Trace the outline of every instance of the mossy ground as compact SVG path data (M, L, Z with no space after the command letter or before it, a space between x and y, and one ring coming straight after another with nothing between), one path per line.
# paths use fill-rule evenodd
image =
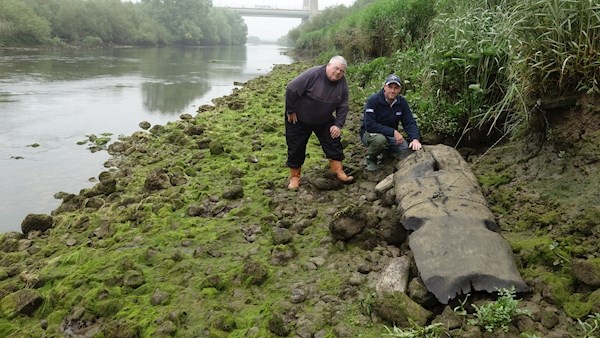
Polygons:
M572 260L577 259L591 259L599 257L600 237L600 189L600 131L600 112L597 98L583 96L575 107L544 111L544 128L538 132L497 147L480 158L474 159L477 163L473 166L494 212L498 217L503 234L513 248L520 270L530 285L535 285L535 279L543 281L545 291L573 319L585 318L591 312L591 304L588 299L594 288L579 283L572 274Z
M61 336L70 331L75 336L116 337L266 337L293 332L317 334L321 336L376 337L388 332L383 323L371 320L372 289L368 283L347 283L365 259L376 262L376 256L389 254L384 251L366 252L359 243L342 243L331 240L328 225L336 212L364 197L368 192L362 189L364 152L357 135L364 94L354 87L350 114L344 136L347 170L355 175L358 182L338 190L318 191L303 186L298 192L287 191L286 147L283 131L285 85L307 65L295 64L277 67L271 73L251 81L231 95L214 101L215 107L201 107L198 114L122 138L119 142L130 145L127 150L116 152L106 175L117 180L113 192L104 195L90 188L68 199L54 212L55 226L46 233L29 234L30 239L17 239L6 233L0 239L0 298L25 288L37 288L44 302L31 316L20 315L0 318L0 335L14 337ZM591 128L569 145L544 140L537 156L532 156L517 142L500 145L477 160L473 166L505 236L513 246L521 273L532 286L539 277L561 307L572 317L585 317L590 290L578 284L568 270L573 257L590 258L598 255L598 132ZM313 136L303 170L304 174L327 177L327 161ZM275 227L295 230L290 243L275 243L272 232ZM599 114L590 105L584 113L597 123ZM560 123L551 127L568 135Z

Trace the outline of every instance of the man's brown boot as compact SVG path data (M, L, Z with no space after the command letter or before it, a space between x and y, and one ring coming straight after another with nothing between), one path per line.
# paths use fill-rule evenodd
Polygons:
M301 168L290 168L290 177L288 187L288 189L293 190L295 190L299 188L300 182L301 172Z
M343 181L341 182L349 183L353 181L354 180L353 176L347 176L343 170L342 162L337 160L330 160L330 171L337 176L338 180Z

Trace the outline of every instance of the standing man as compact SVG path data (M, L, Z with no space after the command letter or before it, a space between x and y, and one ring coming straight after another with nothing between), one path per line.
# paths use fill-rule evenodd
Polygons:
M300 182L301 168L305 160L307 143L311 134L315 133L326 156L330 161L330 171L335 174L341 182L353 182L353 176L347 176L343 170L342 163L344 156L341 141L341 129L344 125L349 108L348 101L348 85L344 76L347 66L346 60L341 56L333 56L327 65L315 66L305 71L287 84L285 107L286 111L285 132L288 150L287 165L290 169L290 178L288 189L298 189Z
M360 129L360 134L361 142L368 148L367 153L367 165L366 170L371 171L375 171L378 169L377 165L378 155L382 153L386 150L392 153L400 153L402 149L412 149L414 152L422 148L419 129L406 100L400 93L402 89L402 83L400 78L396 74L391 74L386 79L382 90L370 96L365 105L363 122ZM398 130L400 122L404 130L408 135L408 142Z

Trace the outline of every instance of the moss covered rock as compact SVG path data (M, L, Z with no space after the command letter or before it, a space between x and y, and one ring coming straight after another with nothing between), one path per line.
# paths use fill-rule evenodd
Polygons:
M594 258L596 259L580 260L574 260L572 264L572 271L577 280L589 286L596 287L600 287L600 258Z
M387 293L384 297L383 297L376 300L373 304L373 309L377 315L385 320L398 326L402 326L407 327L411 326L411 321L419 325L424 326L432 315L433 314L408 297L405 293L399 292Z

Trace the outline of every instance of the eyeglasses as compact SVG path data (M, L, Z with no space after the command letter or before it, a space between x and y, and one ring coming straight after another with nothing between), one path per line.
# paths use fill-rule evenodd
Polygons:
M334 65L333 67L332 65L332 67L335 72L339 72L343 74L345 73L345 69L343 69L339 67Z

